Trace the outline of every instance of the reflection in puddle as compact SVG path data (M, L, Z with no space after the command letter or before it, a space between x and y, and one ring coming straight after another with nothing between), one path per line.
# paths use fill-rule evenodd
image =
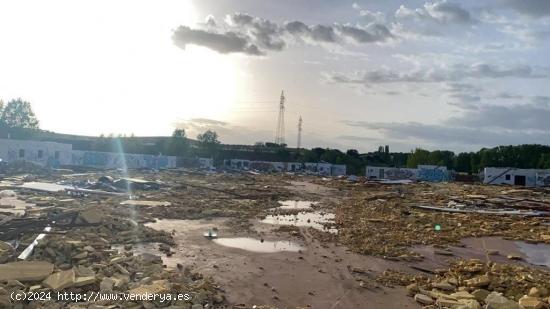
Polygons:
M266 253L271 253L284 251L297 252L303 248L297 244L293 243L289 241L265 241L261 242L260 240L252 238L219 238L212 241L217 244L228 247L241 249L253 252Z
M269 224L282 225L289 225L303 227L311 227L319 230L326 231L333 233L337 233L337 229L333 228L327 228L325 224L334 222L335 215L331 213L315 212L301 212L297 214L287 215L269 215L264 219L261 222Z
M542 244L530 244L525 242L519 241L514 242L518 247L521 252L526 256L525 260L532 264L539 265L543 265L550 268L550 245Z
M280 201L278 202L282 205L281 206L277 208L284 209L310 209L312 205L314 205L318 203L318 202L307 201L291 200L287 200L285 201Z

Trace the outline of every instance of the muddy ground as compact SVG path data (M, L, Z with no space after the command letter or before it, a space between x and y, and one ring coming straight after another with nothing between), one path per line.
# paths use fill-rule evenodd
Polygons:
M164 277L169 278L172 289L183 279L168 275L192 271L213 282L204 289L200 301L171 304L177 308L197 307L242 308L375 308L420 308L424 305L411 296L409 284L429 285L459 260L473 260L487 265L500 264L526 267L542 278L517 287L512 280L508 285L521 290L517 293L529 294L530 288L550 289L547 281L550 264L550 227L546 216L502 215L482 215L475 213L451 213L418 209L414 205L448 206L450 201L479 209L499 209L503 203L524 211L544 209L549 202L547 190L529 190L508 192L511 188L479 185L437 184L380 185L361 181L352 183L342 179L292 175L210 174L198 171L181 170L159 172L133 171L128 175L112 172L108 174L114 178L125 176L149 180L161 185L158 189L132 189L128 194L104 195L92 193L68 197L66 192L46 192L15 187L28 180L50 182L78 183L97 180L104 172L78 174L64 172L42 175L4 177L2 190L13 190L16 195L2 197L10 211L0 211L0 220L13 223L14 213L20 215L21 201L27 203L23 219L40 218L72 212L82 213L86 209L101 209L100 225L59 226L54 237L87 239L90 232L101 232L110 245L108 256L138 256L154 254L161 257ZM112 273L104 274L88 260L78 260L84 266L87 262L96 273L97 281L82 289L101 291L101 282ZM17 232L23 248L40 232L21 227ZM460 278L453 289L457 291L474 292L474 287L462 286ZM72 266L53 261L56 271ZM131 273L128 280L138 286L140 281ZM540 294L537 299L547 304L549 296ZM441 296L419 291L429 295L435 303ZM494 291L505 292L506 286L501 285ZM151 306L137 303L134 308ZM20 201L9 207L15 197Z

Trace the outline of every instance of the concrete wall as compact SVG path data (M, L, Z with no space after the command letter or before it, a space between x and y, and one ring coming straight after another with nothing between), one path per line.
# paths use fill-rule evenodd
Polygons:
M379 179L402 180L407 179L412 180L416 180L418 173L418 169L405 168L385 167L367 166L365 173L366 177L370 179Z
M433 182L442 182L451 180L451 173L445 166L425 165L418 165L418 168L414 169L410 168L405 168L385 167L367 166L366 169L365 174L367 178L372 179L406 180L404 179Z
M135 168L150 168L154 169L175 168L176 166L176 157L172 156L137 154L125 154L105 152L89 151L78 151L76 150L72 152L72 165L111 169L120 168L124 168L125 166L130 169Z
M71 161L72 145L53 142L47 142L24 140L4 139L0 139L0 158L7 162L19 160L24 160L36 163L44 166L57 167L61 165L69 165Z
M331 166L331 175L333 176L337 176L346 175L347 173L346 165L337 165L335 164Z
M527 169L486 167L484 170L484 177L483 182L487 184L496 184L519 185L523 184L530 187L541 186L550 186L550 169Z
M417 170L418 169L417 180L422 181L435 182L439 182L448 181L452 179L450 173L445 166L425 165L418 165Z

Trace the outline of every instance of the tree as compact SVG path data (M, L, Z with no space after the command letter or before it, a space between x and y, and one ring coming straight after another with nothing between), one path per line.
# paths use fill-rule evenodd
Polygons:
M184 129L175 129L173 132L172 137L179 138L185 138L186 136L186 134Z
M218 134L214 131L210 130L208 130L201 134L198 134L197 139L200 142L204 144L220 144L220 142L218 140Z
M24 101L20 98L13 100L9 101L2 111L0 119L9 127L16 128L22 128L39 129L39 122L36 117L33 111L29 102Z
M218 135L215 131L209 130L208 130L201 134L198 134L197 139L201 144L201 147L204 153L215 158L218 156L218 153L220 141L218 139Z

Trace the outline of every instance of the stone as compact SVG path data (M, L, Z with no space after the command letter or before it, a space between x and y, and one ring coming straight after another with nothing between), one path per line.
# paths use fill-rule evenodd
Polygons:
M480 304L475 300L458 300L460 301L458 302L462 304L453 308L455 309L480 309L482 308Z
M453 307L461 304L458 301L441 297L436 300L435 304L440 307Z
M83 286L95 283L96 281L96 277L94 276L88 276L84 277L77 277L75 281L74 286L77 287Z
M87 245L89 246L86 246L82 249L88 252L94 252L95 250L95 248L91 246Z
M43 280L49 276L53 271L54 265L48 262L42 261L19 261L4 264L0 264L0 281L16 280L24 282L27 281L39 281Z
M490 255L499 255L499 251L497 250L487 250L487 254Z
M523 257L519 255L515 254L511 254L507 255L507 258L511 260L523 260Z
M480 275L482 276L475 277L471 279L467 280L465 280L466 285L470 287L481 287L489 285L491 281L489 277L486 275Z
M75 255L74 257L73 255L73 259L83 259L87 257L88 256L88 252L84 251L80 253Z
M542 309L546 308L546 305L536 297L524 296L523 297L519 299L519 305L526 309Z
M446 281L442 281L440 282L439 282L432 284L433 287L441 290L448 291L454 291L456 290L455 286L454 286Z
M434 300L430 297L426 295L422 294L417 294L414 296L414 300L419 303L425 305L430 305L434 303Z
M511 300L510 300L499 293L495 292L491 292L487 297L485 300L486 305L485 309L522 309L519 304Z
M87 223L92 224L98 224L102 222L103 218L103 214L99 211L91 208L80 212L79 217L82 220Z
M417 284L415 283L413 283L406 286L407 293L409 296L413 296L419 292L419 289Z
M203 309L203 306L200 304L193 304L191 308L192 309Z
M50 275L47 279L43 281L43 284L56 292L72 286L74 285L75 281L75 272L73 268L69 270L61 271Z
M115 282L112 278L108 277L104 277L100 283L100 291L103 292L109 292L113 291L113 289Z
M491 293L487 290L483 289L477 289L472 292L472 294L475 298L476 300L480 302L485 301L486 297Z
M458 300L465 299L472 300L476 300L475 296L466 291L458 291L460 292L456 292L449 295L450 296Z

